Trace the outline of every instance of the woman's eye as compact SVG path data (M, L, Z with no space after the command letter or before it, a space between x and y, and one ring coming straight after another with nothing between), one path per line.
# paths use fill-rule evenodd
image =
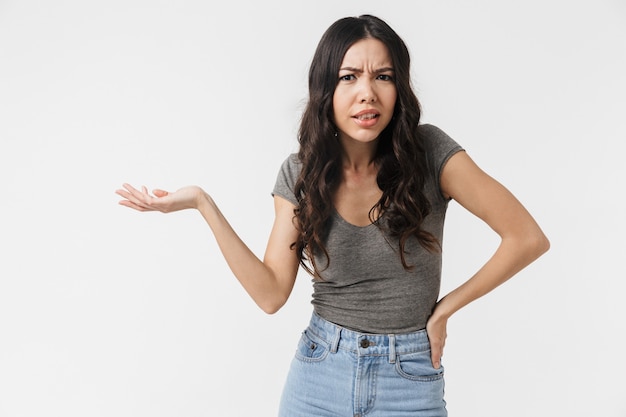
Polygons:
M392 79L393 79L391 75L383 74L379 74L377 78L380 80L385 81L392 81Z
M340 81L351 81L357 78L352 74L347 74L349 75L344 75L339 78Z

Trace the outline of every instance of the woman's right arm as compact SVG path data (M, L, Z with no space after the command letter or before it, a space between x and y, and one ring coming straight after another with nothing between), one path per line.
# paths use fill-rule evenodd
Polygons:
M298 269L299 263L295 250L290 248L292 242L296 241L297 231L293 223L293 204L278 196L274 197L275 213L274 224L268 242L264 258L260 260L239 237L223 215L211 197L200 188L195 186L185 187L173 193L162 190L155 190L151 196L145 187L139 190L125 183L124 188L115 192L124 198L119 204L141 211L158 211L166 213L186 209L198 209L212 231L226 261L233 273L248 293L261 309L269 314L275 313L285 304L293 288Z

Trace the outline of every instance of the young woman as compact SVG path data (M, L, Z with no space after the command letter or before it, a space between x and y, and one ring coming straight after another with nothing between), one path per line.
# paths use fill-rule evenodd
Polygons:
M291 367L281 401L280 416L447 416L444 398L442 357L448 318L464 306L500 285L545 252L550 244L532 217L508 190L481 170L455 141L433 125L420 125L420 105L411 87L409 53L403 41L384 21L372 16L339 19L322 35L309 72L309 100L299 129L299 152L288 157L281 168L274 189L275 219L263 261L255 256L234 232L210 196L197 186L186 187L172 193L157 189L151 195L144 186L141 191L127 184L117 192L123 199L120 204L141 211L168 212L196 208L207 221L233 273L261 309L270 314L280 309L289 297L300 265L312 274L314 311L309 326L302 335ZM501 237L500 245L488 262L462 285L439 300L442 234L445 211L451 198L484 221Z

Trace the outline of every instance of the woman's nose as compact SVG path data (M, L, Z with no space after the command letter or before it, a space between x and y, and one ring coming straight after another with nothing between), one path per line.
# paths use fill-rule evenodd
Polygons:
M360 103L372 103L376 101L376 96L374 88L371 81L367 80L363 82L363 84L362 88L360 92Z

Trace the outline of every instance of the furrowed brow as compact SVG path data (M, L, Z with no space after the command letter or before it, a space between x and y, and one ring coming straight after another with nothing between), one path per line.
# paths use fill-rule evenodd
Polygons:
M358 68L352 67L343 67L339 69L341 71L345 71L361 73L363 72L363 70Z
M362 68L348 67L343 67L338 69L340 70L338 71L344 71L355 72L360 74L364 72ZM393 68L391 67L385 67L374 70L374 74L381 74L384 72L394 72Z
M360 73L364 73L363 69L352 67L343 67L338 70L342 71L346 71ZM377 69L373 71L376 75L377 74L388 72L394 72L394 69L391 67L382 67L384 68Z

